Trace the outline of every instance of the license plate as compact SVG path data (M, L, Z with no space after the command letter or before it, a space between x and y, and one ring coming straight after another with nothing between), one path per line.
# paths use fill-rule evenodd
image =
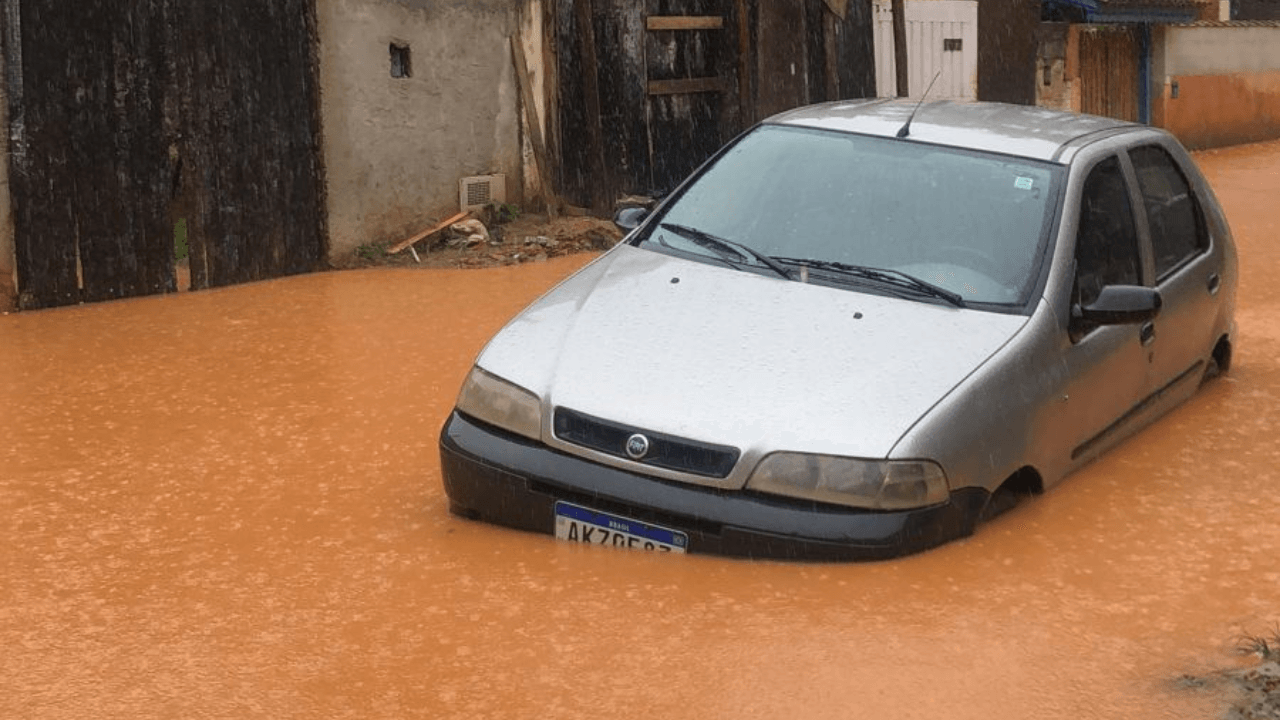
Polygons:
M567 541L662 552L685 553L689 541L685 533L606 513L564 502L557 502L555 506L555 538Z

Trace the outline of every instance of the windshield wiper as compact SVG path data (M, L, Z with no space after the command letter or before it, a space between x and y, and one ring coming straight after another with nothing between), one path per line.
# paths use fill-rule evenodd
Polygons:
M661 223L660 227L677 234L701 246L720 251L722 258L726 250L743 259L753 258L772 270L785 279L792 279L789 270L773 258L743 244L717 236L708 232L676 223Z
M778 261L797 264L825 270L830 270L859 278L916 291L922 294L939 298L959 308L966 307L961 295L909 274L897 270L876 268L833 261L802 258L780 258L773 258Z

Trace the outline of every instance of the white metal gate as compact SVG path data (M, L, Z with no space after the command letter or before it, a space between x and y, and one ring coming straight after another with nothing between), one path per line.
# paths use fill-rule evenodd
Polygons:
M908 64L909 94L913 97L921 96L937 72L942 73L929 94L930 98L972 99L976 97L977 73L977 0L906 0L905 6ZM874 4L877 93L882 97L896 97L896 77L891 6L889 0L875 0Z

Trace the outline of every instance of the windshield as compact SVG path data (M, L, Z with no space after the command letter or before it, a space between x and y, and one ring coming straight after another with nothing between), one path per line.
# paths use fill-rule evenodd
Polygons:
M685 226L746 246L764 255L787 259L793 266L808 258L816 262L803 275L809 282L822 282L827 275L820 263L838 263L899 271L958 294L967 302L1022 305L1035 282L1053 204L1051 200L1059 168L1052 164L898 140L819 130L764 125L742 138L665 208L659 223L652 224L645 240L697 254L708 253L688 238L663 230L663 225Z

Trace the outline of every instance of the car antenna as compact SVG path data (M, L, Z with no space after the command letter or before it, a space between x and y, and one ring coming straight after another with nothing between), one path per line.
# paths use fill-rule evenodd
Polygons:
M917 104L900 130L896 133L896 139L906 138L909 134L909 127L917 112L927 97L931 89L943 70L939 69L931 81Z

